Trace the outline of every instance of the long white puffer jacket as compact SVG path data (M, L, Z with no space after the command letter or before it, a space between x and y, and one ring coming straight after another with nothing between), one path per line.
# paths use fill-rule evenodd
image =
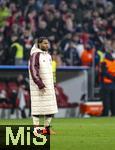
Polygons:
M52 62L51 57L48 52L45 52L37 48L36 45L34 45L31 50L30 56L31 57L29 58L33 57L32 60L30 59L29 64L29 71L30 87L31 101L31 105L32 115L41 115L54 114L58 112L56 99L53 80L52 66ZM32 75L32 71L33 72L36 74L39 74L39 76L42 82L45 86L45 88L46 92L44 94L42 91L37 84L36 84ZM34 59L39 52L39 68L36 73L35 66L34 64L35 60Z

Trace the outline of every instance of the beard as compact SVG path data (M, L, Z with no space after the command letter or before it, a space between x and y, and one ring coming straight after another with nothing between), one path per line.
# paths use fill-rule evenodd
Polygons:
M48 51L48 48L42 47L41 46L41 50L44 51Z
M42 51L48 51L44 48L42 48Z

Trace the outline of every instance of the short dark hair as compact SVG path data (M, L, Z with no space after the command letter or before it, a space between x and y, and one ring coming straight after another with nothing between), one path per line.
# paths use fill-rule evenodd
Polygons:
M43 40L48 40L48 38L46 37L39 37L37 40L37 42L38 44L43 42Z
M37 45L39 49L39 44L43 42L43 40L48 40L48 38L46 37L39 37L36 42L37 42Z

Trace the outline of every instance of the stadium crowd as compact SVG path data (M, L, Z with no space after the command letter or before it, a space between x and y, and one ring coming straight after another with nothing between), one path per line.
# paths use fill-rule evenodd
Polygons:
M97 1L89 0L65 0L67 1L61 0L27 0L29 1L23 0L24 1L16 0L0 0L0 65L23 65L27 64L29 57L30 50L34 42L38 37L43 36L47 36L51 43L50 47L50 51L53 55L57 62L57 65L86 65L90 66L92 62L93 55L95 54L95 59L97 64L101 58L102 60L102 54L107 50L111 50L115 49L115 34L114 36L115 28L115 8L114 6L115 2L111 0L95 0Z

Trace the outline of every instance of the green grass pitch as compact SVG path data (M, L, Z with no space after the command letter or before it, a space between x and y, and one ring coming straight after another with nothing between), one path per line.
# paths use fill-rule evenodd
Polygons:
M54 135L51 135L51 150L115 150L115 118L113 117L104 118L98 117L100 118L89 118L85 119L81 118L80 119L76 118L58 119L53 119L52 124L53 128L56 132L58 134ZM11 120L0 120L0 125L32 125L32 119L13 119Z

